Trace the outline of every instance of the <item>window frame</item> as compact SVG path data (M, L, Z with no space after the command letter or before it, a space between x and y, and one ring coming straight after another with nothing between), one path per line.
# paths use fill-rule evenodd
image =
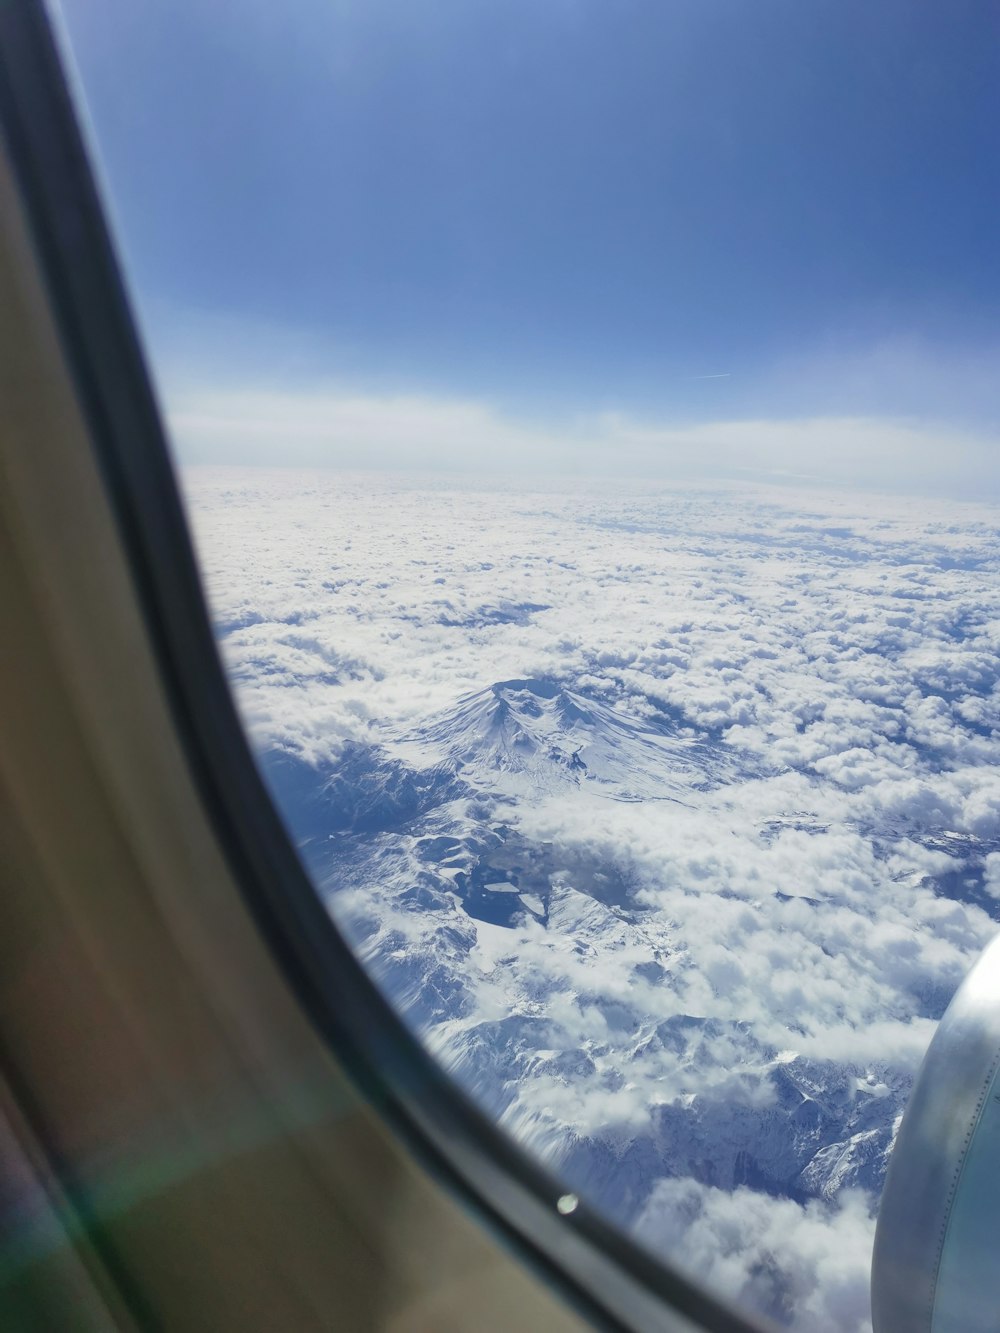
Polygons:
M567 1188L486 1117L448 1077L382 996L332 920L303 868L260 776L220 662L163 425L51 22L40 0L14 0L0 9L0 122L31 230L50 305L131 573L177 732L203 805L259 929L307 1015L369 1101L415 1157L597 1326L637 1330L676 1327L678 1318L713 1333L753 1333L756 1325L612 1226L584 1200L565 1217L556 1207Z

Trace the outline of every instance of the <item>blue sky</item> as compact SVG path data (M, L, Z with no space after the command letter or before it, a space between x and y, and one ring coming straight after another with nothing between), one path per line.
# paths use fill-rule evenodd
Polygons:
M993 2L940 4L906 0L303 0L299 3L63 0L119 234L169 406L190 423L192 406L266 391L276 414L286 394L322 413L336 399L483 410L499 421L592 436L614 421L678 431L720 422L817 420L886 421L986 445L1000 421L1000 258L1000 12Z

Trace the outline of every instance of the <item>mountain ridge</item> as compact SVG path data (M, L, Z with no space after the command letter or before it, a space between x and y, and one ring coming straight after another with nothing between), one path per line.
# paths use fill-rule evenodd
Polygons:
M704 746L694 738L677 735L567 687L554 679L525 677L499 681L463 697L422 724L394 737L392 751L422 766L447 762L465 779L510 788L509 776L521 776L537 791L554 791L584 784L597 793L622 801L681 799L686 792L719 783L726 765L718 761L715 773Z

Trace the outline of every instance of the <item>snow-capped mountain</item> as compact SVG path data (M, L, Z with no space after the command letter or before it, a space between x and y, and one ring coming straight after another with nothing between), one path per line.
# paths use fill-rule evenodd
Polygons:
M588 784L610 798L621 800L679 799L693 787L708 785L719 779L718 769L732 770L722 754L711 755L699 741L651 726L596 699L585 697L551 679L505 680L459 700L455 706L399 738L394 750L416 764L445 763L466 780L517 793L529 787L537 793Z
M531 820L546 810L558 826L598 823L607 802L636 805L643 821L698 819L727 808L727 790L764 772L731 747L670 732L549 679L515 679L496 683L400 734L383 733L377 746L350 745L327 774L281 756L271 759L269 775L318 880L381 985L445 1065L491 1114L557 1165L568 1180L627 1227L640 1215L658 1181L678 1176L728 1190L744 1185L778 1198L832 1200L847 1187L878 1192L912 1077L887 1061L825 1057L802 1031L803 1050L795 1048L796 1017L790 1013L786 1045L763 1039L749 1020L716 1018L690 1008L695 962L682 896L665 912L620 839L603 850L578 836L540 837ZM825 837L827 827L804 811L789 811L759 822L759 841L768 848L783 836ZM760 886L790 918L826 905L818 885L790 894ZM757 904L716 883L698 891L731 900L751 932ZM728 983L725 963L709 983L717 992Z

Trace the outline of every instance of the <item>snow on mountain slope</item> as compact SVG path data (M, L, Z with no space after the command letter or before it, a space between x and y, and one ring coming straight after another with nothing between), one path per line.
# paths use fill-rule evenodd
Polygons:
M707 961L706 942L692 936L696 900L691 883L663 895L662 878L634 865L628 837L617 832L602 851L572 830L595 827L606 801L636 807L637 826L647 830L665 818L668 837L680 842L719 821L733 784L755 778L724 745L672 736L550 680L501 681L367 752L353 745L332 778L314 780L321 804L333 797L339 822L306 846L316 880L330 893L367 964L406 1017L460 1082L523 1141L535 1147L626 1226L640 1214L658 1179L682 1175L726 1190L745 1185L781 1197L830 1199L848 1185L877 1190L911 1075L859 1053L857 1061L829 1058L803 1028L803 1050L767 1039L730 1004L731 1018L708 1017L703 1008L715 988L715 1010L740 963ZM789 836L824 838L829 832L800 810L761 821L758 842L768 853ZM838 907L774 885L770 890L792 920ZM707 899L724 897L744 933L754 929L756 887L744 898L715 884ZM540 839L535 824L548 816L562 832Z
M711 757L704 746L692 738L659 731L597 700L585 697L550 679L504 680L458 701L455 706L402 736L393 748L416 765L445 761L466 780L479 781L501 790L524 791L526 782L534 791L557 791L568 786L590 785L611 798L629 801L679 799L693 788L711 785L732 767L720 753Z
M707 1191L743 1192L835 1210L854 1190L876 1200L914 1070L882 1037L833 1050L825 1037L843 1011L840 977L859 988L858 1010L877 1024L890 994L910 1025L942 1011L958 970L915 970L889 953L845 964L844 913L866 912L874 942L919 902L941 904L963 891L977 896L993 844L963 835L961 880L944 852L957 838L921 833L930 862L902 865L898 850L912 830L894 814L848 834L801 802L789 809L774 803L783 781L725 742L673 734L548 678L499 681L397 735L378 728L379 744L348 743L327 772L279 754L264 765L314 875L372 973L414 1030L479 1104L617 1222L656 1244L668 1182L684 1179ZM801 983L776 983L766 1023L759 1013L763 972L751 982L757 932L766 919L773 926L756 966L797 967ZM803 849L828 845L831 867L803 882L793 871ZM677 880L670 858L701 843L706 869ZM748 810L762 813L736 834L732 792ZM937 927L968 935L962 906ZM785 1280L779 1261L771 1277L779 1309ZM743 870L736 874L722 856L729 840ZM873 858L849 870L852 846Z
M610 865L575 868L570 849L526 845L516 832L480 823L465 801L453 801L399 831L328 848L316 875L335 888L341 918L351 923L357 948L405 1016L465 1088L521 1140L556 1164L567 1180L624 1225L632 1225L660 1180L680 1176L725 1189L746 1185L776 1197L832 1199L847 1185L877 1190L910 1077L883 1063L822 1059L760 1041L749 1023L688 1012L685 985L693 964L685 930L664 913L644 911Z

